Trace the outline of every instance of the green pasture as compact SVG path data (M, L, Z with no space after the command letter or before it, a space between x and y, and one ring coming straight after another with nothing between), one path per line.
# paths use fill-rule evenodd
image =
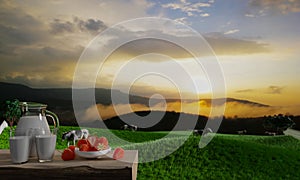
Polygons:
M201 137L192 135L188 136L189 132L183 132L173 133L168 135L168 132L138 132L99 129L89 128L90 133L99 136L106 136L109 141L111 147L114 148L119 146L125 149L139 149L139 162L138 168L138 179L300 179L300 141L290 136L261 136L217 134L211 142L204 148L200 149L198 145ZM74 127L62 126L58 132L57 149L65 149L67 143L61 140L62 133L72 129L76 129L79 127ZM9 138L9 128L6 128L0 136L0 149L9 149L8 136ZM169 155L160 159L156 160L155 155L160 153ZM155 160L148 162L150 160Z

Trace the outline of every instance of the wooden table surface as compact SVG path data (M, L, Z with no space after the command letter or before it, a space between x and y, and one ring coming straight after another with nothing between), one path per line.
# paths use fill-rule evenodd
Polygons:
M92 179L136 179L137 174L138 158L138 150L125 150L125 154L123 158L118 160L111 159L113 151L106 155L108 156L101 157L97 159L87 159L76 156L75 160L67 161L62 161L61 156L62 150L56 150L55 155L53 161L49 162L40 163L37 161L37 157L30 157L28 162L23 164L12 164L9 150L0 150L0 179L23 179L27 177L34 179Z

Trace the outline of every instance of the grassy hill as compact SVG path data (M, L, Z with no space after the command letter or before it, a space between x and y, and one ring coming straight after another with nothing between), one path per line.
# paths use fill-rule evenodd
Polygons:
M197 148L201 136L190 136L186 142L172 154L162 159L156 161L145 163L140 163L138 167L138 179L300 179L300 173L299 169L300 165L300 141L289 136L278 136L272 137L268 136L230 135L218 134L209 145L202 149ZM170 147L177 145L183 138L184 132L174 133L170 138L158 140L167 135L167 132L137 132L110 130L114 135L132 142L141 142L133 146L128 145L114 136L109 136L107 130L99 129L90 129L91 134L106 135L112 147L120 146L126 149L139 149L139 160L143 160L144 157L148 157L155 152L151 151L159 146L160 151L165 151ZM66 142L61 141L61 133L70 129L76 129L76 128L63 126L60 130L58 137L57 148L62 149L66 146ZM0 137L0 148L9 148L7 139L8 137L8 128ZM163 140L168 146L161 146Z

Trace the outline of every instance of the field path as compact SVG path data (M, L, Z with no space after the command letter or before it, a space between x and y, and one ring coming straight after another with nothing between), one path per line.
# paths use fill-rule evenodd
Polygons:
M299 131L292 129L286 129L288 130L284 131L284 134L287 135L293 136L295 138L300 140L300 131Z

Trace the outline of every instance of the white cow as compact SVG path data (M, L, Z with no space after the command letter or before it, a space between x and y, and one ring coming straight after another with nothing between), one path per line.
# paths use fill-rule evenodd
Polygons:
M201 135L205 136L209 134L209 133L213 133L212 129L211 128L207 128L205 129L193 130L193 134L196 135Z
M203 135L204 136L205 136L211 133L213 133L212 129L210 128L206 128L205 130L204 128Z
M135 125L128 125L126 124L121 128L125 130L137 131L138 127Z
M265 131L266 136L267 135L274 136L277 134L274 132Z
M78 130L73 130L63 133L62 138L62 140L67 140L68 142L68 147L70 143L70 141L73 141L73 145L75 145L75 141L76 141L80 139L87 139L89 135L89 131L86 129L80 129Z
M242 135L247 133L247 130L241 130L236 132L238 133L236 134Z

